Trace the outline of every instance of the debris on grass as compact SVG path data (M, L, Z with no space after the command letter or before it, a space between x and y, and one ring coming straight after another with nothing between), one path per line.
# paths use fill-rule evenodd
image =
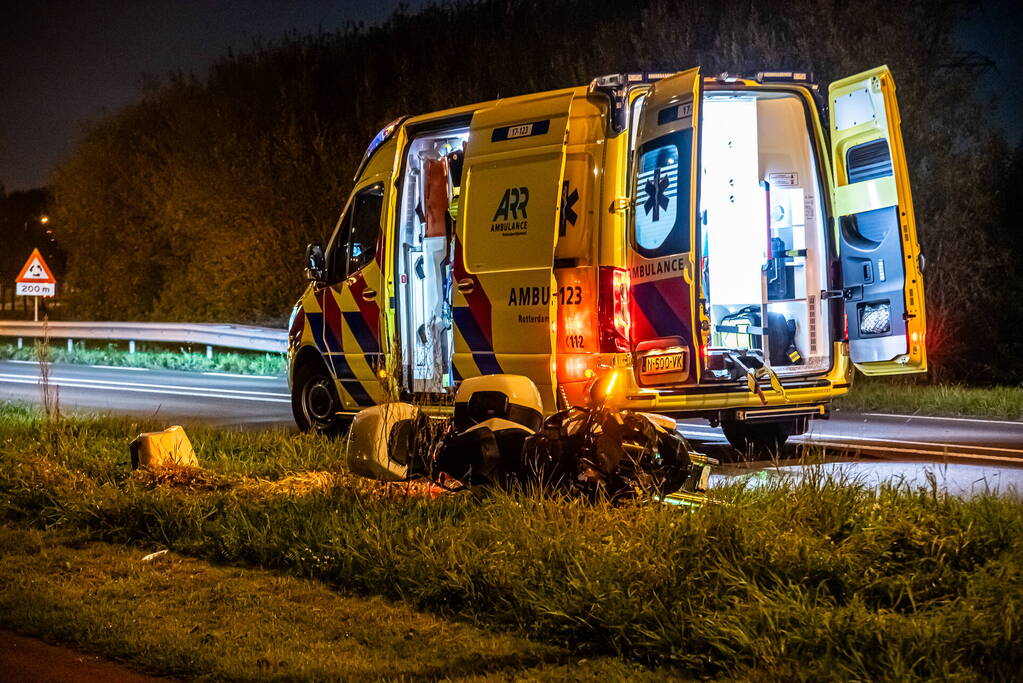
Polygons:
M162 557L166 555L170 551L167 549L164 549L148 554L142 557L140 561L146 563L151 562Z

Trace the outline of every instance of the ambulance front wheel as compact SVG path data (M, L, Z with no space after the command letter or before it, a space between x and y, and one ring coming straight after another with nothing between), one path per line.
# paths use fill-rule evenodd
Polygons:
M332 376L321 363L306 363L297 369L294 376L292 396L292 405L294 417L300 430L304 432L313 431L332 437L344 434L351 423L351 419L338 413L342 406Z
M790 435L803 433L807 427L798 420L745 422L732 419L722 419L721 427L728 442L738 453L740 459L758 460L779 457L787 440Z

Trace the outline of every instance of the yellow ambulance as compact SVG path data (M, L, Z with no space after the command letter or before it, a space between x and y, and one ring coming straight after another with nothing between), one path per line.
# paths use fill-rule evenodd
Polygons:
M809 418L827 417L831 400L849 390L854 366L869 376L926 371L922 267L892 74L885 66L830 84L825 101L807 73L705 76L697 69L671 74L629 73L597 77L590 85L504 99L396 120L380 131L365 153L351 194L327 246L312 244L307 253L308 286L292 315L289 334L293 407L300 428L338 433L361 408L398 398L442 406L462 378L503 373L528 376L539 388L546 412L586 402L585 388L593 378L615 368L623 376L620 407L684 417L706 417L740 450L772 448L806 429Z

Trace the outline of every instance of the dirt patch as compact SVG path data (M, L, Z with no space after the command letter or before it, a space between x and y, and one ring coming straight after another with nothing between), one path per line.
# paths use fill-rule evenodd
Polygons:
M26 683L58 681L77 681L81 683L143 683L157 681L167 682L173 679L154 677L138 673L114 662L78 652L68 648L49 644L35 638L23 636L0 628L0 681Z
M154 468L143 467L134 471L133 476L147 488L154 488L158 486L165 486L186 491L199 492L226 490L235 486L238 482L238 478L209 471L197 467L181 466L167 466Z
M275 480L257 477L223 474L195 467L167 466L156 468L140 468L133 473L133 477L147 488L164 487L184 492L197 493L228 490L260 496L281 495L298 496L338 488L349 489L370 498L380 499L424 497L433 498L450 492L425 479L399 482L385 482L368 479L347 473L316 471L298 473Z

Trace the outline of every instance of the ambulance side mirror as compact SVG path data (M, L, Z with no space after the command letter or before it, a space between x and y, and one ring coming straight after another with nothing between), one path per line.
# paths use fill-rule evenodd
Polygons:
M306 267L305 269L307 280L315 282L321 282L326 280L326 272L325 257L322 245L318 242L314 242L307 245L306 256Z

